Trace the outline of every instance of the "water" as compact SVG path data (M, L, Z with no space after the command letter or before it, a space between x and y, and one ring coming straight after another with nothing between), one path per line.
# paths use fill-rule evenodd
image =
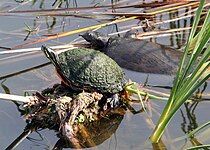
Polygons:
M89 26L95 24L105 21L104 18L112 18L109 16L105 16L101 18L93 19L82 18L69 16L65 17L61 16L60 17L38 16L28 13L24 14L18 13L18 15L13 15L9 16L1 15L0 32L0 46L11 48L23 43L27 34L26 30L26 24L33 29L37 28L39 31L35 32L29 36L28 40L35 38L39 38L43 35L54 34L64 31L68 31L83 27ZM152 131L152 125L145 113L142 113L134 115L128 111L115 133L108 139L101 144L95 147L95 149L125 149L154 149L148 139ZM18 74L17 75L0 80L4 84L0 88L0 93L5 93L5 88L2 87L6 86L11 94L23 95L25 91L39 91L39 92L48 87L52 87L55 83L59 83L59 79L55 74L53 65L47 65L43 67ZM184 136L184 132L188 130L190 125L192 126L197 124L199 125L208 120L209 109L208 108L208 100L199 104L196 108L195 112L191 112L192 115L185 113L190 110L187 106L183 107L176 115L171 122L165 135L163 138L164 143L168 149L180 149L184 147L192 146L189 141L181 140L177 141L177 137L181 137ZM4 149L16 138L22 133L26 125L26 124L13 102L0 101L0 149ZM0 77L42 64L47 62L47 60L40 51L31 53L11 54L0 55ZM30 134L29 138L20 143L17 148L18 150L27 149L52 149L59 138L56 135L56 131L46 129ZM188 36L187 30L182 32L177 32L175 35L149 39L161 44L167 45L176 48L180 48ZM30 1L26 3L18 3L12 0L0 1L0 10L17 8L14 10L34 10L39 9L41 2L37 1L34 6ZM148 85L157 85L168 86L172 85L173 80L173 76L149 74ZM74 35L45 42L28 45L25 47L39 47L44 43L50 45L56 45L68 43L79 37L77 35ZM116 32L116 29L120 31L127 29L131 26L136 26L139 20L135 20L128 23L121 23L116 26L110 26L102 29L101 31L107 34L108 33ZM128 78L139 83L144 83L148 75L124 69ZM150 101L150 104L155 111L152 114L152 120L156 122L159 114L165 105L165 102ZM188 20L161 25L158 28L173 28L174 26L181 27L189 25L191 19L186 19ZM208 130L197 136L198 141L206 145L209 141ZM84 1L78 0L77 3L78 7L89 6L93 6L92 1ZM101 12L112 11L107 8L101 8L103 9L84 10L80 12L89 13L92 11ZM51 9L52 1L44 1L44 3L41 7L45 9ZM161 20L166 20L170 16L167 12L156 18L156 21ZM131 8L125 8L126 11L139 12L143 9ZM93 3L102 2L99 4L108 5L110 1L96 1ZM70 3L69 7L75 7L76 5L75 1ZM136 1L127 1L126 4L131 4ZM179 10L179 14L183 13L186 9ZM210 90L208 86L205 93L209 93ZM134 107L138 109L141 106L136 104ZM116 12L120 12L124 9L120 9ZM168 91L160 88L163 92ZM0 49L1 51L5 51L5 49ZM201 138L203 134L205 138Z

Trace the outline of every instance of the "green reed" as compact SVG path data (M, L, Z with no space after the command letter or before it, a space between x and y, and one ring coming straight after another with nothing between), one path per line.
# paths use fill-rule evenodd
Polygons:
M210 74L210 47L209 43L210 35L210 11L208 11L206 18L200 31L196 32L197 28L200 18L205 2L205 0L201 0L198 8L196 12L195 19L192 26L191 32L188 39L184 52L183 56L180 62L179 68L175 78L174 84L168 101L154 130L150 138L152 143L157 143L160 139L165 129L172 118L179 109L184 102L188 100L199 87L209 78ZM193 49L191 48L193 44Z

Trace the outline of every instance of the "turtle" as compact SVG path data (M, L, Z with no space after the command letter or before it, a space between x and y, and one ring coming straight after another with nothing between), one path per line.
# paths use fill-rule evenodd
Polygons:
M81 35L85 40L91 44L92 48L96 49L104 53L113 59L122 67L131 70L145 73L162 74L170 75L175 74L178 68L179 61L181 58L183 54L183 52L152 42L146 40L142 40L134 38L132 38L131 33L125 33L127 34L123 37L111 37L109 38L101 33L100 33L96 31L89 31Z
M63 83L75 91L86 91L91 92L96 91L100 93L110 95L107 97L113 98L113 103L118 102L118 96L117 94L124 90L123 88L127 81L126 80L124 72L118 64L112 59L103 53L99 51L93 49L83 48L76 48L62 52L58 54L52 49L44 45L41 49L49 60L50 60L55 67L56 71L58 75L61 79Z

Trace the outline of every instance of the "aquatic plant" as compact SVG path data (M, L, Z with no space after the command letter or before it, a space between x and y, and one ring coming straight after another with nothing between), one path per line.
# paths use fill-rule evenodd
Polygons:
M152 143L157 143L160 139L165 129L169 123L172 118L186 100L188 100L199 87L209 78L210 74L210 59L209 61L210 55L210 47L209 43L210 35L210 11L208 11L206 18L200 31L196 32L202 11L204 6L205 0L201 0L198 8L196 14L191 31L189 38L185 47L184 54L180 63L179 67L169 99L153 132L150 138ZM193 50L189 52L192 48L191 48L193 44Z

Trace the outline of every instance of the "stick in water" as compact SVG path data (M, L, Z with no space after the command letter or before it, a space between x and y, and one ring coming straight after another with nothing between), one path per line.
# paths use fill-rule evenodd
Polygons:
M12 101L15 101L27 103L31 101L29 100L36 98L33 96L21 96L8 94L0 93L0 99Z

